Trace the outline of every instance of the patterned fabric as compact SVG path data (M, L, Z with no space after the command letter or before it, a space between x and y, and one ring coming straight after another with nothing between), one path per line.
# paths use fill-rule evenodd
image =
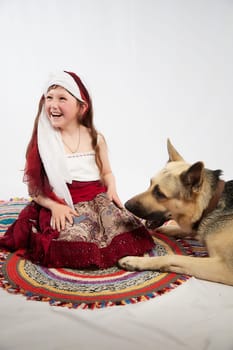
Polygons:
M61 231L58 240L70 241L89 242L95 243L100 248L108 246L115 237L123 232L128 232L136 229L142 227L142 223L128 212L124 209L120 210L108 199L106 193L102 193L98 195L91 201L80 202L75 205L75 209L79 216L75 218L75 224L73 225L68 224L65 230Z

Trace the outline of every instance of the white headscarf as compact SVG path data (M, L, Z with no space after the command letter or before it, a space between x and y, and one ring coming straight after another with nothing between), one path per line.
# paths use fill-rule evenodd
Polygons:
M72 179L70 175L66 164L64 147L63 146L60 131L53 128L47 116L43 107L40 117L39 117L37 138L39 153L42 161L50 184L55 194L59 197L65 200L66 203L72 208L74 208L71 196L66 183L71 183ZM64 88L79 100L84 102L77 84L69 73L63 72L59 72L59 73L51 75L44 88L44 94L46 94L50 86L54 85L58 85Z

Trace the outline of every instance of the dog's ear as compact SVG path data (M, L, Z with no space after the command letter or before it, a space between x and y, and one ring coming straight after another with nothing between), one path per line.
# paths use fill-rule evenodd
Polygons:
M184 160L181 156L176 150L172 144L171 145L170 139L167 139L167 151L168 149L169 158L168 162L175 161L184 161Z
M203 182L204 165L203 162L197 162L195 163L189 167L189 169L184 172L180 175L181 180L185 187L189 187L192 192L194 192L198 193L200 189Z

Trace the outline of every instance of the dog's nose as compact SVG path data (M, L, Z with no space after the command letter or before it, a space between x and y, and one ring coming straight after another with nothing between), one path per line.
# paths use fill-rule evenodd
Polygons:
M125 208L132 213L137 216L143 218L144 214L144 210L139 202L138 202L134 200L128 200L125 204Z
M125 204L125 208L131 212L133 210L133 206L131 201L129 199Z

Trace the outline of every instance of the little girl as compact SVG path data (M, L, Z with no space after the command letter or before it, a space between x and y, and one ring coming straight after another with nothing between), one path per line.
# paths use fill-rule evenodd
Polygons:
M22 210L18 218L8 229L4 237L0 239L0 246L12 250L22 249L23 256L35 263L50 267L59 267L82 268L93 267L104 268L112 266L122 257L128 255L142 255L153 247L154 243L150 235L140 221L124 209L117 194L115 183L108 158L106 142L102 134L98 133L93 124L92 102L86 88L78 76L74 73L65 71L51 76L45 87L40 103L31 139L27 148L24 180L27 184L32 201Z

